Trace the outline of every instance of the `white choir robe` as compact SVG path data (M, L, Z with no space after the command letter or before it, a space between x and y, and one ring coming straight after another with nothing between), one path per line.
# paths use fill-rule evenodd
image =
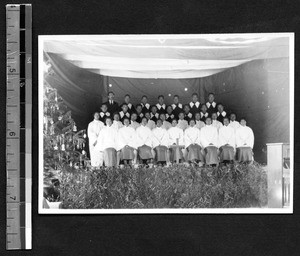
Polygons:
M148 122L146 126L151 130L153 130L156 126L155 122L152 120L148 120Z
M236 147L249 147L252 149L253 149L254 141L254 136L253 132L251 128L247 126L239 126L241 127L236 130Z
M229 126L224 126L220 128L219 133L219 139L220 157L221 161L228 160L234 160L234 153L236 141L235 140L235 133L234 128L233 128L228 125Z
M213 146L218 147L218 133L217 128L211 125L207 125L201 129L200 138L201 145L205 148L209 146L209 144L213 144Z
M137 147L142 147L140 146L146 145L152 148L152 132L149 127L142 125L136 129L136 143Z
M241 126L239 122L235 121L230 121L229 126L233 128L234 128L235 132L236 132L237 129Z
M112 126L105 126L101 131L97 141L96 147L98 151L103 151L103 156L105 165L109 167L111 166L115 166L117 164L116 161L116 155L117 145L118 133L117 129Z
M157 127L152 130L153 137L152 138L152 147L154 148L160 145L163 146L168 147L169 145L169 136L167 130L161 127Z
M212 120L212 126L216 127L218 131L219 131L219 130L223 125L220 121L216 120Z
M177 127L183 130L184 131L188 126L188 122L185 120L180 120L179 118L178 122Z
M184 135L184 141L187 154L187 159L185 160L191 161L195 160L199 160L203 161L203 157L201 152L201 148L200 135L201 133L199 129L195 126L194 127L190 127L185 130Z
M92 167L97 167L101 165L102 161L102 152L101 154L99 150L96 150L94 144L97 140L101 130L104 128L104 123L101 121L97 120L93 120L93 121L89 123L87 131L89 140L89 147L91 162Z
M171 123L167 121L163 121L162 127L167 130L172 127Z
M218 132L217 128L212 125L207 125L201 129L200 138L201 145L204 147L205 156L205 160L206 164L210 165L211 164L217 164L218 162L217 150L218 146Z
M135 121L130 121L130 125L128 125L136 130L140 125L141 124Z
M172 127L168 130L169 140L169 146L176 144L177 146L177 141L178 139L178 144L184 146L184 135L183 130L179 128L176 126L177 127ZM183 158L182 150L176 149L171 148L170 160L173 161L175 161L176 159L180 159L179 160Z
M121 121L118 121L114 120L112 126L113 127L117 130L118 130L123 127L123 125Z
M128 127L124 126L118 130L117 149L118 151L125 147L125 146L129 146L135 149L137 148L136 139L136 133L135 129L129 126Z
M199 129L203 128L205 125L205 123L204 122L200 120L196 120L196 123L195 127Z
M219 147L223 146L227 144L228 144L232 147L235 148L236 143L235 134L234 128L233 128L228 125L229 126L224 126L219 129Z
M152 138L152 144L153 148L156 153L156 155L155 157L157 161L168 161L168 156L167 158L169 142L169 137L168 133L166 129L161 127L157 127L152 130L153 137Z
M172 127L168 130L169 140L169 146L175 144L177 144L177 140L178 138L179 145L184 145L184 135L183 130L177 127Z

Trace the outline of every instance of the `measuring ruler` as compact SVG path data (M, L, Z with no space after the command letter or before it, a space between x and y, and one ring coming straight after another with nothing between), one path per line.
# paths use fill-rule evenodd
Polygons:
M32 101L32 33L31 29L32 13L32 9L30 4L13 5L6 5L6 17L7 33L6 37L7 49L7 84L6 119L6 156L7 192L6 200L7 218L7 223L6 238L7 250L31 249L31 180L32 176L31 171L32 156L31 149Z

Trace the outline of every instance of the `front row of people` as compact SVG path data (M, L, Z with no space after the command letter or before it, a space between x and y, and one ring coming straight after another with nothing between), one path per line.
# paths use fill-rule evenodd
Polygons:
M193 119L189 120L189 126L184 130L178 127L178 121L174 118L171 123L172 126L168 130L163 127L163 121L159 118L156 123L156 127L152 130L147 126L148 119L143 116L141 125L134 129L130 124L129 118L125 117L123 121L124 126L118 129L112 125L113 123L111 118L107 117L104 124L99 118L99 113L95 113L93 121L89 124L88 131L90 155L92 167L98 168L104 165L108 167L117 166L122 163L135 165L139 163L148 164L153 162L160 165L183 162L187 162L195 164L217 165L224 162L227 163L236 160L239 162L251 162L253 158L252 150L254 142L254 137L252 129L246 125L246 120L241 118L240 127L236 130L229 125L229 119L224 117L224 125L219 130L212 125L212 121L210 117L206 118L206 125L200 129L196 125L196 121Z

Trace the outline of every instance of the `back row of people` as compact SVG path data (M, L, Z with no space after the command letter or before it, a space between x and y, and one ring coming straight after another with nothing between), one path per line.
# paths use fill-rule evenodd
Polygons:
M254 137L252 129L246 126L246 120L242 117L239 128L234 129L230 124L228 117L223 120L224 126L218 128L212 125L212 120L210 116L205 119L206 124L202 128L197 127L196 120L192 118L189 121L188 127L184 129L178 126L178 121L174 118L171 122L171 127L167 128L163 127L164 122L161 118L156 121L156 127L151 130L148 126L149 120L144 116L140 125L135 128L127 116L123 120L123 127L114 126L111 117L107 117L104 123L99 120L100 115L97 111L94 115L94 120L89 124L88 133L90 149L91 163L92 167L109 166L114 166L118 165L122 162L136 164L138 161L146 164L154 162L168 165L175 162L189 162L210 165L216 165L220 162L228 162L236 160L240 162L252 161L252 150L254 142Z
M108 96L108 101L102 104L100 114L100 120L104 121L106 117L110 116L114 119L113 115L118 115L121 123L125 117L131 118L129 117L134 113L138 114L137 115L136 121L140 123L142 119L148 112L151 120L156 121L162 113L166 115L166 120L170 121L174 118L179 119L180 112L184 112L184 119L187 121L192 118L196 118L196 114L200 112L200 120L204 122L206 118L216 112L218 122L223 122L224 117L228 116L228 114L224 109L223 104L215 102L214 94L210 93L208 96L208 100L205 104L201 104L198 98L198 94L193 92L192 96L192 100L188 104L184 104L180 103L178 94L173 97L173 104L167 106L164 102L164 96L162 95L158 96L158 103L153 105L149 105L147 96L142 96L140 103L134 106L131 102L130 95L126 94L124 98L124 102L120 106L114 99L114 93L109 91Z

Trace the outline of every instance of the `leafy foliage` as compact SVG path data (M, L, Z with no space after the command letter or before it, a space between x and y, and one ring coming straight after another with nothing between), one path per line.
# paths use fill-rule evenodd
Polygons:
M181 165L175 166L168 168L149 168L129 169L131 168L119 169L112 168L91 171L70 169L61 173L60 182L60 197L63 202L63 208L74 209L120 209L125 208L129 209L140 208L213 208L264 207L267 203L267 176L265 172L257 162L249 165L241 164L206 168L202 167L185 167Z

